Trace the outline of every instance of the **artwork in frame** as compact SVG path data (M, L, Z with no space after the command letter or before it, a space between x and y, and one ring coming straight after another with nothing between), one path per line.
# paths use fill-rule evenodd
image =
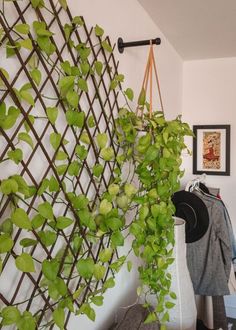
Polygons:
M194 125L193 128L194 135L193 142L193 174L200 174L205 173L211 175L230 175L230 125Z

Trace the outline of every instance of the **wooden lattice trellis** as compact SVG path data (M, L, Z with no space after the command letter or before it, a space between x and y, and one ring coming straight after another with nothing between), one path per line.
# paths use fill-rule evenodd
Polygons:
M73 218L74 223L66 229L57 230L57 236L52 245L44 243L43 233L54 232L53 224L45 220L40 229L34 227L29 233L24 229L15 227L12 236L14 243L11 252L2 255L2 272L0 276L0 296L1 306L17 306L23 311L29 311L33 314L37 312L37 329L46 323L50 314L56 307L56 303L50 296L42 283L43 276L40 263L45 259L59 259L58 277L64 280L68 288L68 297L72 297L72 293L82 287L79 297L73 300L74 309L78 309L92 293L98 291L100 284L104 284L109 276L108 266L102 279L95 282L74 276L79 256L91 258L95 263L99 262L99 252L110 244L110 236L93 237L93 232L81 222L80 213L73 203L70 193L86 195L90 201L89 212L93 212L102 195L110 183L117 165L116 161L103 161L95 140L97 133L106 132L109 138L109 145L116 155L118 151L113 129L114 120L118 111L118 93L109 87L117 72L117 64L112 52L107 52L101 44L101 38L94 35L93 29L89 30L85 24L70 31L70 42L65 32L65 25L71 26L72 16L68 8L64 10L53 0L47 0L47 9L43 8L33 10L30 1L13 1L9 3L2 3L0 18L0 26L3 32L0 66L9 72L10 78L0 69L0 75L3 85L0 95L0 104L5 103L7 107L13 106L21 111L15 123L8 131L0 126L0 169L1 181L16 173L26 181L27 185L36 189L28 199L21 192L1 196L0 213L0 224L11 214L14 203L23 208L32 220L38 213L38 205L47 202L53 207L54 215ZM84 111L85 119L82 129L69 124L65 119L65 115L68 110L64 99L62 99L58 85L59 76L67 76L59 64L68 61L74 66L81 68L82 60L74 46L83 44L84 49L92 50L85 62L89 64L89 71L82 74L87 83L88 91L79 90L78 112ZM35 20L45 22L47 29L56 33L49 38L55 47L55 52L49 57L40 50L32 31L27 36L32 44L32 50L14 47L15 55L5 60L5 46L8 41L8 51L15 43L17 38L26 37L15 33L15 26L21 23L28 23ZM25 237L34 239L39 243L23 249L35 259L36 272L27 272L13 271L14 260L23 251L19 243ZM27 83L31 84L31 94L34 100L34 105L19 97L19 86ZM33 58L37 58L39 69L43 75L39 86L32 77L30 68ZM19 146L23 151L24 156L18 165L7 159L9 150L15 151ZM46 114L48 107L57 107L59 111L57 123L51 123ZM87 148L88 156L84 159L79 159L76 153L78 144ZM19 138L19 133L27 131L32 140L32 148ZM60 143L53 149L49 142L52 133L60 134ZM101 175L98 180L92 171L93 166L99 163L104 166ZM41 186L47 183L47 178L53 182L57 181L57 191L50 191L50 185L44 191ZM97 60L103 62L102 74L91 73ZM67 173L72 163L78 168L78 174L72 176ZM82 134L86 132L91 143L87 146L80 139ZM72 308L67 311L64 329L67 329ZM83 238L83 247L74 248L81 237ZM58 160L58 151L67 156L65 160ZM95 126L88 124L89 119L95 121ZM52 322L49 328L54 328Z

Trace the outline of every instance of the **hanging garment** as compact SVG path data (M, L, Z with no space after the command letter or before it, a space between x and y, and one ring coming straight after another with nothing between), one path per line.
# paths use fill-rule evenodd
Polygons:
M192 243L188 243L187 248L187 261L190 274L193 284L195 294L213 296L221 296L229 294L228 282L230 273L232 256L231 247L228 230L224 217L224 212L222 207L214 201L210 200L210 198L200 194L196 191L192 192L200 197L208 209L209 217L209 226L207 231L203 237L197 241Z

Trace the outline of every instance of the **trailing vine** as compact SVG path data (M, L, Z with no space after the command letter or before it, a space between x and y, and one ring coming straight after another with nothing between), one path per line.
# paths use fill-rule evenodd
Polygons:
M155 310L151 309L146 322L159 321L164 324L169 318L168 309L174 306L175 292L170 292L171 276L168 272L168 267L173 261L172 255L174 240L172 216L174 212L171 196L179 188L181 153L185 147L184 136L192 134L189 127L178 118L167 122L162 113L156 111L151 118L145 114L142 119L129 109L134 97L132 89L123 90L121 86L125 77L118 73L109 39L104 37L104 30L97 25L89 32L81 16L72 17L64 0L56 4L51 0L23 0L21 6L17 1L3 2L0 12L0 49L6 53L6 65L13 57L20 65L16 75L6 66L0 68L0 164L1 168L0 199L0 278L7 275L10 267L15 267L17 285L11 298L1 293L1 326L12 325L21 330L46 329L56 325L61 329L67 328L70 314L84 314L94 322L96 314L94 306L102 306L105 292L115 285L114 277L124 264L131 270L132 265L126 255L117 257L117 248L124 245L128 233L134 236L132 250L144 261L139 270L142 285L138 290L139 295L144 294L147 299L146 306L150 307L148 300L149 293L156 294L157 304ZM10 23L5 13L12 9L18 17L14 23ZM142 92L138 106L148 109L149 105ZM26 22L25 11L36 18L31 25ZM125 104L121 109L118 105L118 94L123 94ZM60 14L63 10L70 21L61 23ZM24 285L34 288L21 291Z

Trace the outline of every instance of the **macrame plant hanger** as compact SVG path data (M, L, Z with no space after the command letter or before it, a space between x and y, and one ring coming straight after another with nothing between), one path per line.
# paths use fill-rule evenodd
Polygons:
M148 89L149 87L149 95L150 99L149 104L149 115L151 119L153 112L153 71L154 73L158 91L158 95L160 100L160 105L161 111L164 115L164 110L162 98L161 94L160 83L158 75L157 67L154 55L153 45L160 45L162 39L158 38L147 40L124 42L122 38L118 38L118 42L117 42L119 53L123 53L125 48L130 47L134 47L141 46L150 45L148 57L143 80L141 91L139 96L139 100L141 99L145 100L142 102L138 102L138 106L136 110L137 115L143 118L144 114L144 106L146 102L146 98Z
M149 90L149 115L151 119L153 112L153 71L154 73L154 77L157 85L158 95L160 100L160 104L161 110L164 115L164 110L161 92L160 85L160 81L158 75L157 67L154 55L153 46L152 40L150 40L150 45L147 63L146 66L142 85L139 99L142 98L146 98L148 94L148 88ZM141 117L143 117L144 113L144 107L139 105L136 110L136 114L140 116Z

